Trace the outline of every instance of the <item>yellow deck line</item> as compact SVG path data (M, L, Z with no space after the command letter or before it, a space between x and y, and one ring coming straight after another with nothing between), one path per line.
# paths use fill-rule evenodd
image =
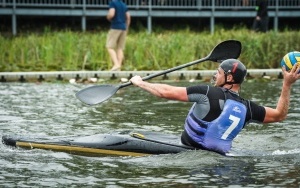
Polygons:
M100 149L83 147L73 146L66 146L50 144L43 144L27 142L17 141L15 146L28 148L32 149L36 148L39 149L43 149L59 151L68 152L77 152L93 154L101 154L110 155L129 156L146 156L151 154L140 153L134 152L130 152L114 150Z

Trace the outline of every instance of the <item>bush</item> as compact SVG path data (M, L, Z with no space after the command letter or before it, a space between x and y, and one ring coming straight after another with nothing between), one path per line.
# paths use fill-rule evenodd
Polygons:
M127 38L123 70L157 70L166 69L196 60L207 56L215 45L224 40L233 39L241 41L243 46L240 59L249 69L279 68L281 58L289 51L300 51L300 45L300 36L299 31L295 31L256 33L242 28L229 30L219 29L212 35L208 32L199 32L191 31L187 28L179 31L164 31L151 33L130 31ZM21 35L10 38L0 36L1 49L0 60L0 71L4 72L25 71L67 71L90 70L109 70L112 65L105 46L107 32L103 31L99 33L87 32L83 33L79 32L64 31L52 32L48 31L42 34L37 34ZM215 69L216 64L210 63L203 63L187 68L191 70L196 69Z

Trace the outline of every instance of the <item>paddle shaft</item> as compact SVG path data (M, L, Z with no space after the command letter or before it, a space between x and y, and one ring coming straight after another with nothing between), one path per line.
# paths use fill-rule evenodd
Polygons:
M171 68L157 73L151 74L142 78L142 80L147 80L163 75L180 69L185 68L192 65L208 60L209 60L210 55L207 56L207 57L193 61L182 65ZM124 83L120 85L119 84L119 88L127 87L128 86L132 85L132 83L131 82L128 82Z
M175 71L195 64L209 60L214 62L218 62L229 58L238 58L241 52L241 44L239 41L233 40L228 40L220 43L216 46L214 48L210 53L209 55L201 59L196 60L176 67L168 69L167 70L155 73L142 78L142 80L148 80L152 78L156 77ZM94 86L87 88L83 89L76 93L76 97L80 100L86 104L91 105L98 104L106 100L116 93L120 88L126 87L132 85L132 83L131 82L127 82L116 86L112 85L108 85Z

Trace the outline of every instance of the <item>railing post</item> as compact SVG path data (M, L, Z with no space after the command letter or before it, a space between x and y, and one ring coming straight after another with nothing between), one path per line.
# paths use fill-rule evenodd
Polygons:
M197 0L197 4L198 10L201 10L202 6L202 0Z
M279 0L276 0L275 12L274 19L274 29L276 33L278 30L278 19L279 5Z
M2 0L2 1L1 5L2 3L2 7L6 7L6 0Z
M152 31L152 0L149 0L148 5L148 12L147 23L148 25L147 24L148 30L149 35Z
M86 0L81 1L83 2L82 7L83 8L82 12L83 10L82 14L82 18L81 23L82 27L82 31L86 31Z
M17 33L17 26L16 11L16 0L13 0L13 6L12 21L12 34L15 36Z
M215 0L212 0L211 14L210 23L210 28L211 34L214 34L214 30L215 20Z
M74 8L74 0L70 0L70 7L73 8Z

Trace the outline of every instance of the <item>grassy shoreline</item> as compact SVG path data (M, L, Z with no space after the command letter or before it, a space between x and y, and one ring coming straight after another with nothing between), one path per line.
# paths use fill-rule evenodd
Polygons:
M164 31L151 33L130 31L127 40L125 52L125 58L123 70L157 70L166 69L205 57L212 49L216 44L224 40L233 39L241 41L243 46L240 59L247 67L252 69L269 68L278 68L282 57L287 53L291 51L300 51L300 31L295 31L275 32L271 31L267 33L254 33L246 29L236 29L234 28L230 30L218 29L213 36L208 32L197 32L187 29L176 31ZM107 32L87 32L60 31L56 32L47 32L40 34L35 34L21 35L12 38L8 38L0 35L1 50L0 59L0 72L16 72L20 71L24 72L35 71L67 71L90 70L109 70L112 65L105 47L106 36ZM189 67L188 70L210 70L215 68L217 64L207 63L203 63Z

